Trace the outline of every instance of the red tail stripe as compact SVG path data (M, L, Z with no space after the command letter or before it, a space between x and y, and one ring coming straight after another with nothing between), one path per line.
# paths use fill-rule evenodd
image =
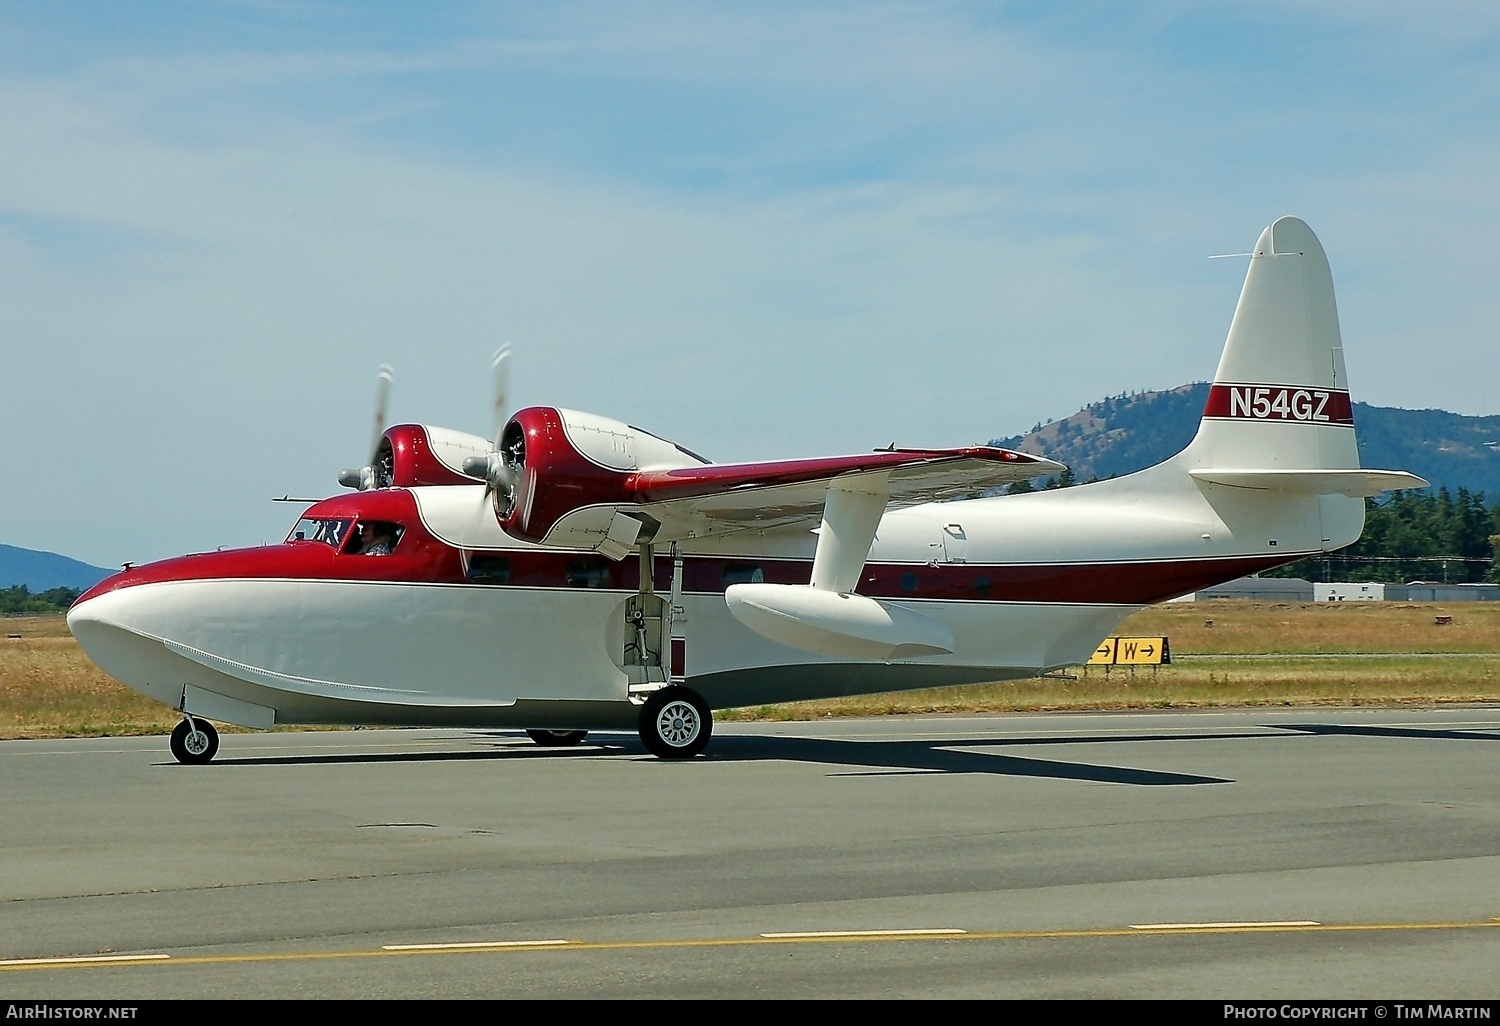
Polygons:
M1308 386L1232 383L1216 383L1211 386L1203 417L1217 419L1273 421L1331 425L1354 426L1352 407L1348 391Z

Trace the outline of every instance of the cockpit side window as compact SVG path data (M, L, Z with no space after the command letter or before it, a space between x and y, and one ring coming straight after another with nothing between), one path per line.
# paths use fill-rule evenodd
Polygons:
M290 542L306 541L327 544L337 549L341 546L350 524L350 520L329 518L302 518L296 525L285 541Z
M356 536L350 544L348 552L372 556L390 555L396 548L404 532L403 526L395 522L367 520L361 521L356 530Z

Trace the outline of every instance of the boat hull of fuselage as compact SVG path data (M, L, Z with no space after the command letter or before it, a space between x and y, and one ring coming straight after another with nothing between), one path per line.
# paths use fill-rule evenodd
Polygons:
M276 723L631 728L637 716L623 664L624 604L634 592L585 588L498 588L475 585L268 579L151 582L104 592L73 607L69 624L88 656L122 684L177 709L196 689L272 713ZM955 653L882 663L838 661L771 642L734 620L720 594L685 594L686 683L717 708L1014 679L1085 661L1097 642L1137 605L918 600L909 604L953 631ZM265 725L253 715L244 725Z

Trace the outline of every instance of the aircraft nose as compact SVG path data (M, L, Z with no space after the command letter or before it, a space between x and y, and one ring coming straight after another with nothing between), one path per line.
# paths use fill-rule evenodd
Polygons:
M119 677L111 669L116 651L132 632L130 628L132 619L129 598L119 592L94 590L78 599L69 609L66 618L69 629L89 658L112 675Z
M136 604L131 593L134 589L119 587L127 574L114 575L90 589L78 598L68 610L66 618L70 631L88 649L83 636L91 636L101 627L130 628L134 619L131 607Z
M90 633L104 621L102 605L98 598L94 597L98 589L95 587L74 602L67 611L66 620L69 629L75 638L89 650L82 636Z
M175 706L180 696L180 673L173 673L173 657L159 639L145 630L143 611L150 597L141 593L147 589L122 588L86 594L71 607L66 617L69 629L90 660L114 680L153 699Z

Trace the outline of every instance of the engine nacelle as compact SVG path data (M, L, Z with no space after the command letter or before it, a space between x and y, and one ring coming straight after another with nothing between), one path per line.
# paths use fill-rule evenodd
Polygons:
M709 462L667 440L624 423L596 415L552 407L531 407L517 412L501 434L501 452L514 483L510 489L495 491L495 509L501 528L520 540L594 548L605 546L616 507L641 501L631 488L636 473L700 466ZM556 527L567 518L566 537L554 536Z
M391 427L384 432L371 467L372 481L340 480L345 486L360 488L409 487L433 485L476 484L476 479L464 474L461 468L466 458L487 453L491 444L487 439L444 428L424 425L404 424Z

